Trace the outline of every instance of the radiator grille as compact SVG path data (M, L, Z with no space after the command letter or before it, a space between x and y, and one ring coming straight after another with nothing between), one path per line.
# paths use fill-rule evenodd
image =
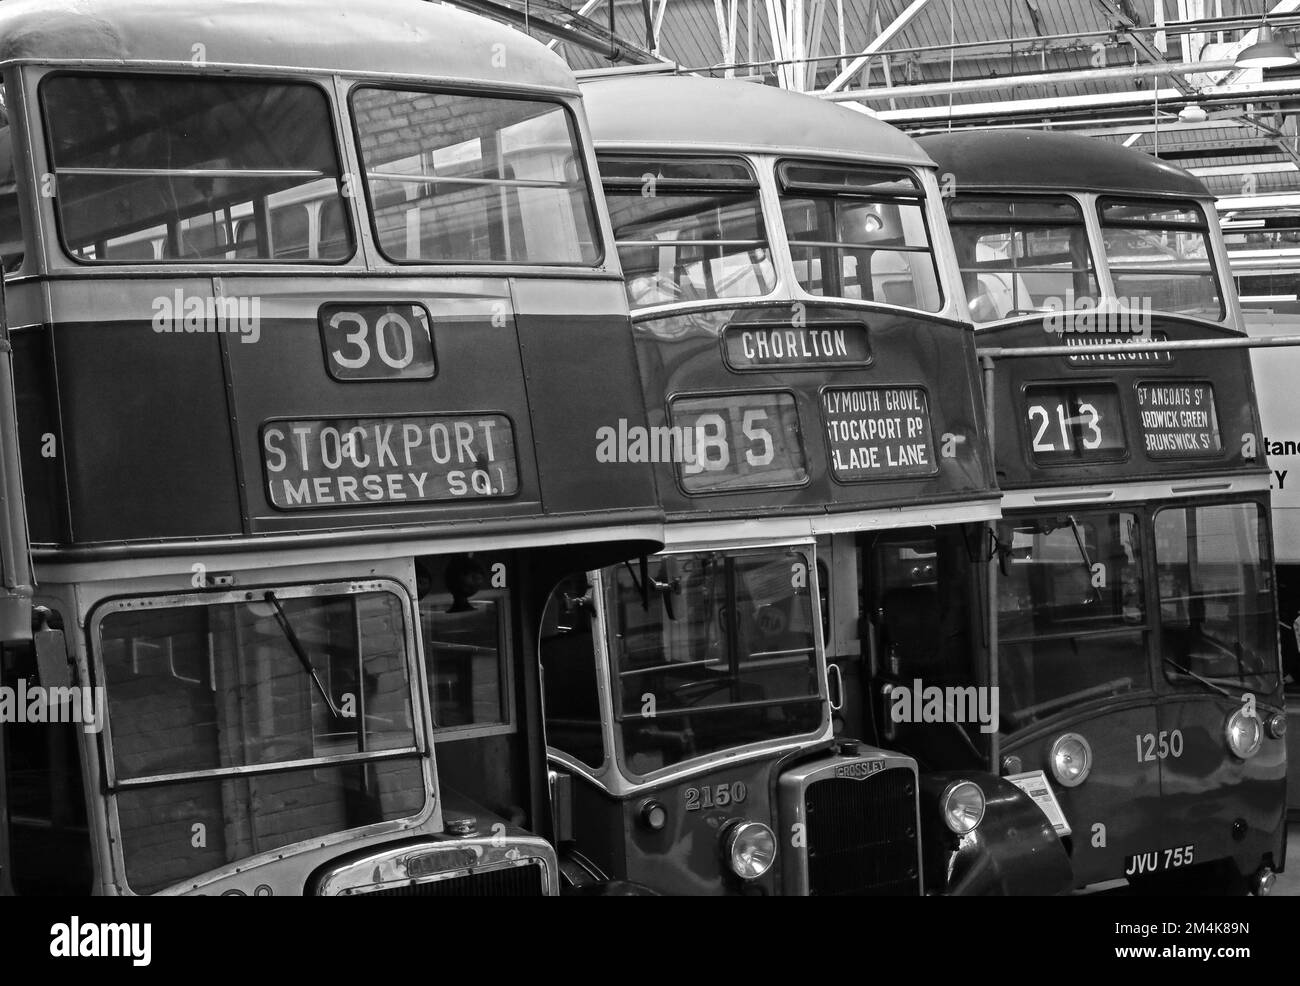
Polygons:
M535 864L520 866L510 866L429 882L411 884L395 888L363 891L364 895L379 896L487 897L492 896L542 896L545 892L543 884L543 867Z
M838 778L815 781L807 787L805 795L809 891L810 895L841 896L919 895L915 774L910 768L890 768L860 780Z

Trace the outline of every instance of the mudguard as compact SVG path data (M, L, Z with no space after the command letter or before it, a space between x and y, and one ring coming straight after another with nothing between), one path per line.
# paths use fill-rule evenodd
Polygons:
M927 893L966 896L1043 896L1067 893L1073 888L1073 873L1068 852L1042 810L1023 791L1005 779L979 771L944 771L922 773L920 781L924 878ZM942 819L940 801L945 788L958 779L975 782L985 794L986 811L976 830L961 837L951 831Z
M626 880L610 878L586 857L570 847L560 849L559 854L561 896L661 896L658 891L644 884Z

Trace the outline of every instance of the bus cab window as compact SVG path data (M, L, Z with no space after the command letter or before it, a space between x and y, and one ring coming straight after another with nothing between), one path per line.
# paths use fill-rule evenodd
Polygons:
M1138 516L1129 512L1081 513L1018 518L999 523L998 609L1000 652L1000 693L1002 714L1018 727L1080 703L1150 687L1150 671L1146 656L1146 623Z
M480 734L512 731L510 679L509 591L488 588L488 565L478 558L464 555L422 557L417 560L417 582L420 593L420 618L435 731Z
M654 559L650 568L651 586L644 586L630 566L610 570L609 597L613 678L624 772L639 778L698 757L776 737L789 738L812 733L821 726L827 711L820 680L815 624L818 618L808 555L796 549L774 548L750 551L667 554Z
M875 585L880 627L883 670L891 677L909 680L915 677L957 682L970 679L971 673L967 644L969 565L960 563L965 550L959 539L951 546L949 535L878 543L874 552L878 569ZM953 549L963 554L954 558Z
M1252 692L1270 693L1278 686L1272 652L1277 638L1271 615L1272 587L1267 575L1268 551L1258 505L1252 503L1166 508L1156 514L1155 525L1162 651L1167 679L1187 681L1193 674Z
M92 891L92 855L80 762L81 723L71 722L66 700L58 722L2 722L4 786L7 799L12 886L19 895L86 895ZM16 689L22 679L31 688L39 682L34 644L26 643L0 647L0 686Z
M109 726L102 735L128 884L135 893L149 893L251 856L345 830L419 814L427 800L413 711L405 605L395 590L313 585L246 593L107 602L92 619L95 648L107 694Z
M563 579L552 592L544 610L539 638L539 651L543 671L544 711L548 746L593 769L598 769L605 761L602 736L596 661L597 655L593 633L595 603L591 584L585 574L576 574Z

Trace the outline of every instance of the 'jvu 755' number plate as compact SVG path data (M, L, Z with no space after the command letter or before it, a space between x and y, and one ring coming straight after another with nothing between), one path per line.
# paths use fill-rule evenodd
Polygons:
M1194 861L1194 845L1186 846L1127 856L1125 860L1125 876L1131 876L1159 872L1192 865Z

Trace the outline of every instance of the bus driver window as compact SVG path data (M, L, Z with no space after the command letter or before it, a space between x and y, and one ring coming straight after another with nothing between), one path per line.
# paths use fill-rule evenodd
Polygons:
M514 731L510 712L509 677L508 590L490 587L491 563L472 555L462 554L441 557L425 557L415 560L421 629L435 729L441 734L480 735Z

